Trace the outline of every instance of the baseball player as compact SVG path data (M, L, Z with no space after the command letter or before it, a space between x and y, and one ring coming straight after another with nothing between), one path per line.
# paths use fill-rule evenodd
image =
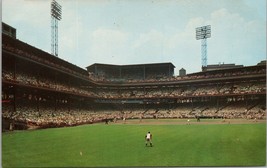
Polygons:
M146 143L146 147L147 146L149 142L151 147L152 147L152 135L149 131L145 136Z

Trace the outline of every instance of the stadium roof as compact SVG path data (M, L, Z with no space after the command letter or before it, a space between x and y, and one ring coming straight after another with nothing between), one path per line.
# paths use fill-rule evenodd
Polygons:
M156 63L140 64L136 64L120 65L106 64L96 63L91 65L85 68L87 68L87 69L91 67L98 66L108 66L113 67L111 66L116 67L130 67L128 68L132 67L151 66L171 66L172 68L176 68L175 67L172 63L168 62L166 63Z
M24 51L25 52L30 53L35 56L38 57L42 58L46 60L54 63L58 66L63 66L77 72L82 74L87 75L87 71L84 69L65 60L59 57L57 57L40 49L26 43L17 39L12 38L9 36L3 33L2 34L2 43L5 44L5 43L15 47Z

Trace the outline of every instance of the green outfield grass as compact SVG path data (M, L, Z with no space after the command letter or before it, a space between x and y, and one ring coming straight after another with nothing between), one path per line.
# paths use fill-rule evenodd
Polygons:
M126 124L111 124L107 125L101 124L87 125L74 127L12 132L2 133L2 167L85 167L108 166L262 166L266 165L266 123L256 123L254 124L195 124L187 125L183 124L173 125L148 125ZM145 147L145 142L144 137L147 131L151 131L153 135L153 147Z

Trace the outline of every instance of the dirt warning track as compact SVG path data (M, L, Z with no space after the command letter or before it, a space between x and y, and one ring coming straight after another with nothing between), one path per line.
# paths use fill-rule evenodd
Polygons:
M120 120L115 123L111 122L110 124L114 124L139 125L201 125L220 124L251 124L266 123L266 120L256 120L238 119L224 119L226 120L220 119L203 119L199 121L198 121L195 119L142 119L141 121L137 119L129 119L125 121L120 121Z

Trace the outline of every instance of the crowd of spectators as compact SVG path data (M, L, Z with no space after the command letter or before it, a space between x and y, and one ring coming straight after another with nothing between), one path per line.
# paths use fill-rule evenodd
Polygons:
M229 83L222 85L224 86L211 85L183 86L177 86L175 89L174 87L170 88L165 87L165 88L143 89L129 90L131 89L117 90L112 90L108 89L104 90L104 89L96 93L99 97L108 98L171 98L175 97L194 96L208 96L225 95L244 94L248 94L265 93L266 91L266 86L264 82L258 83L260 82L247 82L245 83L235 84Z
M28 85L37 87L41 87L55 90L59 91L64 92L74 93L87 96L92 96L94 97L98 95L94 93L93 90L90 90L75 86L70 86L70 85L66 83L66 81L53 80L49 78L39 77L37 80L37 76L31 75L27 73L24 73L20 71L17 72L14 78L14 73L12 73L12 71L3 70L2 73L3 76L2 77L3 79L9 81L22 84L24 85Z
M217 84L209 85L181 86L177 85L177 87L173 87L151 88L143 89L139 88L135 89L89 89L83 88L76 86L72 86L65 81L54 80L47 78L41 77L37 78L36 76L21 72L18 72L15 77L11 71L3 70L3 79L8 81L12 81L26 85L28 85L53 89L59 91L79 94L87 96L102 98L149 98L172 97L195 96L223 95L234 94L262 93L266 93L266 86L264 81L260 82L247 82L234 84L232 83L223 84L218 86Z
M76 109L68 110L65 108L59 108L56 110L48 106L46 107L42 107L38 110L32 106L24 106L18 105L17 109L13 112L4 107L2 115L3 119L10 119L16 122L24 123L30 128L39 128L54 127L73 126L85 124L90 124L100 122L107 120L112 120L116 118L120 119L122 116L121 112L117 111L97 111L85 109Z
M30 102L25 101L18 104L16 111L13 111L11 106L7 104L3 105L2 118L12 120L15 122L25 123L30 128L38 128L55 127L74 126L84 124L90 124L107 121L118 122L124 122L129 119L149 119L172 118L195 118L197 117L231 119L235 118L250 119L266 119L265 108L265 103L254 101L250 104L246 106L244 102L229 102L218 107L216 105L209 103L203 105L199 104L192 106L190 104L178 104L171 107L165 107L141 106L137 107L129 106L124 109L118 107L116 108L112 108L108 110L104 108L86 108L82 109L74 108L68 109L64 106L56 108L56 110L47 104L40 104L39 110L38 108L31 106Z

